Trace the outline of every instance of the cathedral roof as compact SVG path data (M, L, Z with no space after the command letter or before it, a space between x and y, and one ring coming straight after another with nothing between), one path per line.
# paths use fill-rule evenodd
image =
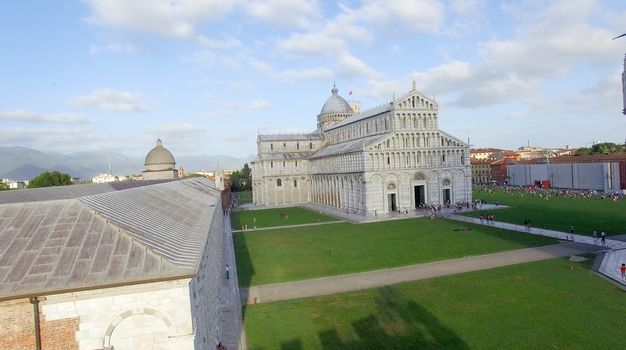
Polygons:
M309 133L305 134L299 133L293 133L291 134L259 134L258 137L260 141L298 141L303 140L307 141L312 140L318 140L322 137L317 133Z
M349 114L353 113L353 110L345 99L338 95L338 89L333 85L332 93L323 106L322 111L321 109L320 115L329 114Z
M173 169L175 164L175 160L171 152L163 146L161 141L159 138L156 145L153 149L149 151L145 159L145 166L151 165L164 164L171 164Z

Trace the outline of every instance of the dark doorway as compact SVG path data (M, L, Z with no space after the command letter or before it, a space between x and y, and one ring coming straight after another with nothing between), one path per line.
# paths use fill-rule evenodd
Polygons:
M443 195L444 203L451 203L451 190L449 189L443 189Z
M397 210L396 199L396 194L394 193L390 194L388 194L388 203L389 211L394 212Z
M420 205L425 204L425 186L423 185L417 185L419 186L414 186L415 206L417 209Z

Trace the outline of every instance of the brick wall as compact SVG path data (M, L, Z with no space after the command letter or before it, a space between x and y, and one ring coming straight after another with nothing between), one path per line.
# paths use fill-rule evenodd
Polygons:
M29 350L35 349L35 331L33 306L27 298L13 301L0 302L0 349ZM40 311L40 321L42 348L46 350L65 350L78 349L78 344L75 335L78 329L79 321L77 317L51 321L47 321Z

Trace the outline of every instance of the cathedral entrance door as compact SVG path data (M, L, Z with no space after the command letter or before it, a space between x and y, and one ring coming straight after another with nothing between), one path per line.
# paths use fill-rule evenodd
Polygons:
M449 189L443 189L443 196L444 204L447 203L451 203L451 190Z
M390 212L394 212L397 210L396 199L396 194L394 193L390 194L388 194L388 207Z
M419 208L420 205L425 204L425 186L423 185L417 185L419 186L414 186L415 206L415 208Z

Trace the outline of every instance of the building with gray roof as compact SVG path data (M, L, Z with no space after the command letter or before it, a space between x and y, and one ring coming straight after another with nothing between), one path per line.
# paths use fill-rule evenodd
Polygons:
M413 82L413 87L409 92L382 105L368 110L360 111L360 103L349 104L341 95L335 85L317 117L317 130L306 134L291 134L259 135L257 140L258 154L252 166L253 202L258 205L276 205L314 203L365 215L375 215L382 212L401 210L415 210L421 206L431 204L441 204L471 201L471 166L469 160L470 152L467 144L438 128L438 101L417 91Z
M132 188L117 190L98 185L62 187L56 191L24 196L25 201L16 201L14 197L0 202L0 323L7 317L15 320L25 318L25 322L17 322L14 329L0 331L3 347L16 348L21 333L43 335L32 341L47 349L61 341L63 349L120 349L124 348L205 349L213 346L220 336L218 327L220 282L223 276L223 211L221 205L221 193L212 182L202 177L185 180L149 183ZM52 328L72 336L59 339L49 333ZM33 321L35 314L40 316L39 321ZM70 192L63 197L61 190ZM28 328L34 324L41 329ZM20 324L27 328L16 330Z

